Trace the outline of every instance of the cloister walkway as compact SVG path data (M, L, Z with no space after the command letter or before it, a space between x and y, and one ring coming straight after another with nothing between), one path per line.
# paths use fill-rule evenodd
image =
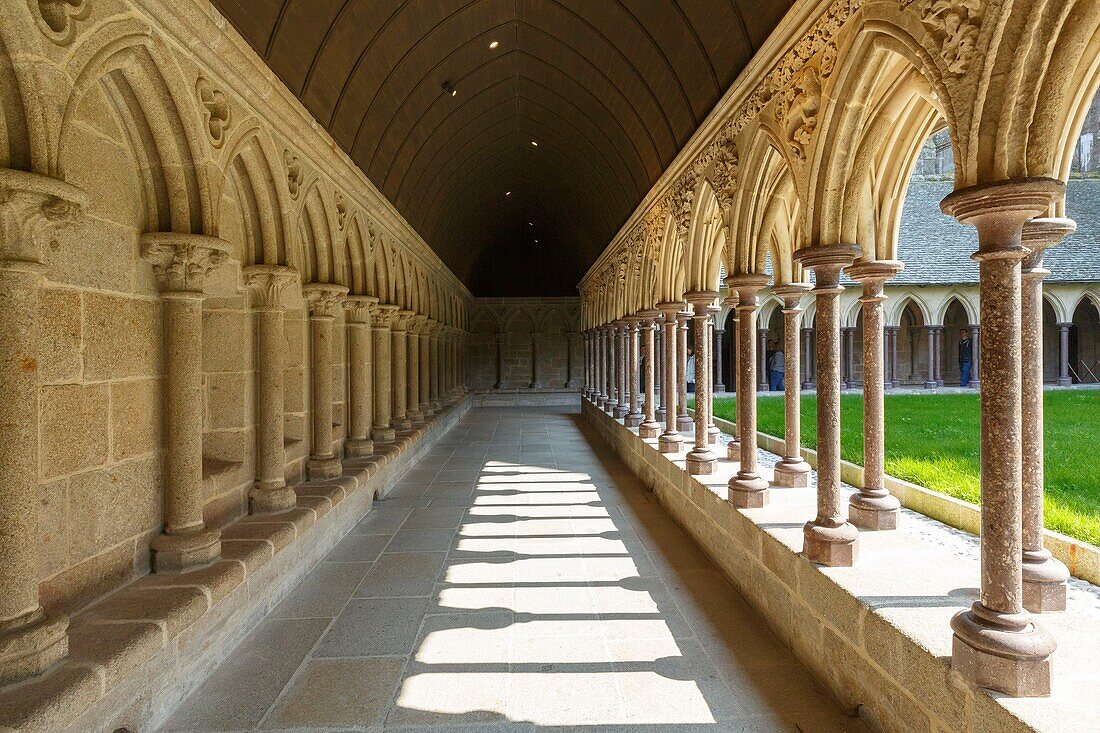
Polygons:
M327 730L515 730L851 732L866 730L858 720L846 716L613 454L598 441L573 408L475 408L424 459L241 644L164 726L163 731Z

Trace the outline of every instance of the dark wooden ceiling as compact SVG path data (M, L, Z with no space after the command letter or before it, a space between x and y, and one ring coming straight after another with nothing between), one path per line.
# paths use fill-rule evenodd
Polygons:
M214 0L216 5L475 295L572 295L579 280L788 9L790 0ZM442 92L445 81L457 88L457 96Z

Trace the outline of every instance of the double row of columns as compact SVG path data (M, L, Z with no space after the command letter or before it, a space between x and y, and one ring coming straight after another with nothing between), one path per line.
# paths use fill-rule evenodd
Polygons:
M1068 570L1043 547L1042 306L1043 252L1075 229L1071 220L1039 218L1065 187L1055 180L1034 179L962 190L943 200L944 211L977 228L983 333L977 356L981 394L981 587L978 601L953 619L953 665L970 683L1016 696L1049 695L1053 638L1032 618L1032 614L1065 609ZM832 566L853 565L858 559L859 531L896 529L901 503L884 488L884 395L888 330L883 325L884 284L902 269L895 261L855 261L862 251L854 245L819 245L798 251L794 257L815 275L816 327L813 337L817 398L817 513L804 527L804 555L814 563ZM759 475L756 458L757 296L767 279L755 274L728 277L729 304L735 307L736 391L738 396L737 435L729 457L739 459L739 469L729 483L729 502L743 508L767 504L770 484ZM687 355L676 337L686 309L677 301L638 314L645 335L646 391L641 436L656 439L662 453L678 453L683 442L676 409L684 400L677 392ZM839 305L842 271L862 286L864 385L864 486L842 504L840 445L841 331ZM714 459L706 435L710 405L708 308L716 293L689 293L695 319L697 403L694 446L685 463L690 473L712 472ZM806 486L809 472L799 447L799 380L785 379L786 416L785 455L776 468L774 485ZM784 345L789 373L799 374L800 301L809 286L793 284L774 289L784 303ZM664 329L665 343L674 345L663 353L665 421L662 433L655 412L653 331L658 325ZM590 364L615 363L615 350L605 328L593 331ZM626 381L609 379L596 367L589 397L598 401L604 389L617 396Z

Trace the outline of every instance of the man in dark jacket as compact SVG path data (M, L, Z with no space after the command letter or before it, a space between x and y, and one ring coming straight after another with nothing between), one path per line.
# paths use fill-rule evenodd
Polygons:
M971 379L973 356L973 346L968 329L961 329L958 352L958 359L960 370L960 386L967 387Z

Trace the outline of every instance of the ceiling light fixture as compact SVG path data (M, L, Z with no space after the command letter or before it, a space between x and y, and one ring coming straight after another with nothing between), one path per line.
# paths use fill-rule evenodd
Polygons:
M505 196L509 196L513 193L511 191L507 191L505 194Z
M457 90L450 81L445 81L442 85L442 89L444 93L448 94L453 97L457 95Z
M495 49L499 46L499 42L495 40L489 44L489 48L491 49Z
M538 142L533 140L532 139L531 144L532 146L537 147L538 147Z

